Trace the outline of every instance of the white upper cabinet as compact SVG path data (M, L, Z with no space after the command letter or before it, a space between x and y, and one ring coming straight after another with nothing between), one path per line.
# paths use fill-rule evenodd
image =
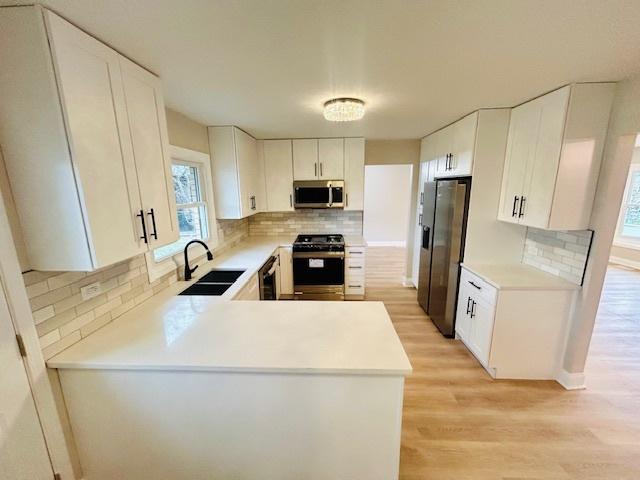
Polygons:
M432 147L429 160L435 160L437 165L436 170L436 177L449 177L466 176L471 175L473 164L474 149L478 119L478 112L477 111L468 115L454 123L432 134Z
M172 175L165 110L160 79L122 56L120 60L130 130L142 207L149 227L148 235L150 247L155 248L177 241L179 235L175 198Z
M345 210L364 210L364 175L365 153L365 138L346 138L344 141L344 169L345 191Z
M325 180L342 180L344 177L344 138L331 138L329 139L318 139L318 178Z
M576 84L564 87L519 106L512 110L507 146L498 218L503 221L552 230L580 230L588 227L614 91L614 83Z
M264 167L260 164L263 156L258 154L257 141L245 132L234 126L222 126L218 127L209 127L209 135L214 191L217 217L223 219L239 219L258 213L265 202Z
M328 139L294 139L292 144L293 156L293 166L294 180L344 180L345 170L344 152L345 144L343 138L330 138Z
M263 147L266 190L266 197L267 211L293 211L293 175L292 140L263 140Z
M121 55L56 15L38 6L26 6L1 10L0 15L0 61L4 67L0 82L0 140L29 258L30 268L42 270L72 270L89 271L112 264L148 250L155 240L150 232L173 241L176 225L163 221L169 209L175 215L175 201L166 175L163 139L159 138L166 130L161 95L149 103L146 88L134 85L136 77ZM149 174L149 163L160 166L161 174ZM156 214L156 225L162 229L153 231L151 207ZM162 117L154 116L149 110L162 110Z
M293 157L293 164L294 180L315 180L319 178L318 151L318 139L295 139L292 141Z

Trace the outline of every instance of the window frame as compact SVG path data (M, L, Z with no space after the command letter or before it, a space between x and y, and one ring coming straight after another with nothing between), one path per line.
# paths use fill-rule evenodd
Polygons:
M169 145L169 155L171 164L179 164L196 167L198 171L199 188L202 201L191 204L176 204L176 215L179 208L187 208L191 206L205 206L207 226L207 238L204 239L212 251L219 243L213 189L213 181L211 173L210 156L205 153L181 147ZM155 249L151 249L145 255L149 280L151 282L184 265L182 250L156 260L154 254Z
M640 172L640 163L634 163L630 165L626 181L623 199L620 208L619 216L616 228L615 238L613 242L615 246L640 250L640 236L636 237L623 234L624 224L627 208L631 205L636 205L629 202L631 191L632 178L634 174Z

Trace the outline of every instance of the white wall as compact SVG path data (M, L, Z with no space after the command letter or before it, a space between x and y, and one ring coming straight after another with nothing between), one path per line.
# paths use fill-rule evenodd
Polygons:
M365 165L365 185L363 234L367 242L372 245L393 245L406 246L411 197L412 183L412 165Z

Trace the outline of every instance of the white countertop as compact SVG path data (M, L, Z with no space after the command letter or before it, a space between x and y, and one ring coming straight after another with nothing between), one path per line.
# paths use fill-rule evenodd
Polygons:
M490 284L499 289L505 290L509 289L514 290L580 290L580 286L563 279L524 264L494 265L483 265L462 263L462 267L477 275Z
M247 270L223 296L177 296L190 282L176 283L96 332L50 359L47 364L51 368L96 369L233 371L237 372L405 375L411 373L411 366L384 306L381 302L251 301L229 301L278 247L290 245L292 239L285 237L250 237L237 246L199 268L198 274L204 274L213 268Z

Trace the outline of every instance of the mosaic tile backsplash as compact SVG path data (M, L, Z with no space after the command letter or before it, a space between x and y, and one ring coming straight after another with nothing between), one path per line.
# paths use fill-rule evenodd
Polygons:
M528 227L526 237L523 258L523 263L527 264L546 272L565 279L581 286L593 233L590 229L583 231L549 231Z

